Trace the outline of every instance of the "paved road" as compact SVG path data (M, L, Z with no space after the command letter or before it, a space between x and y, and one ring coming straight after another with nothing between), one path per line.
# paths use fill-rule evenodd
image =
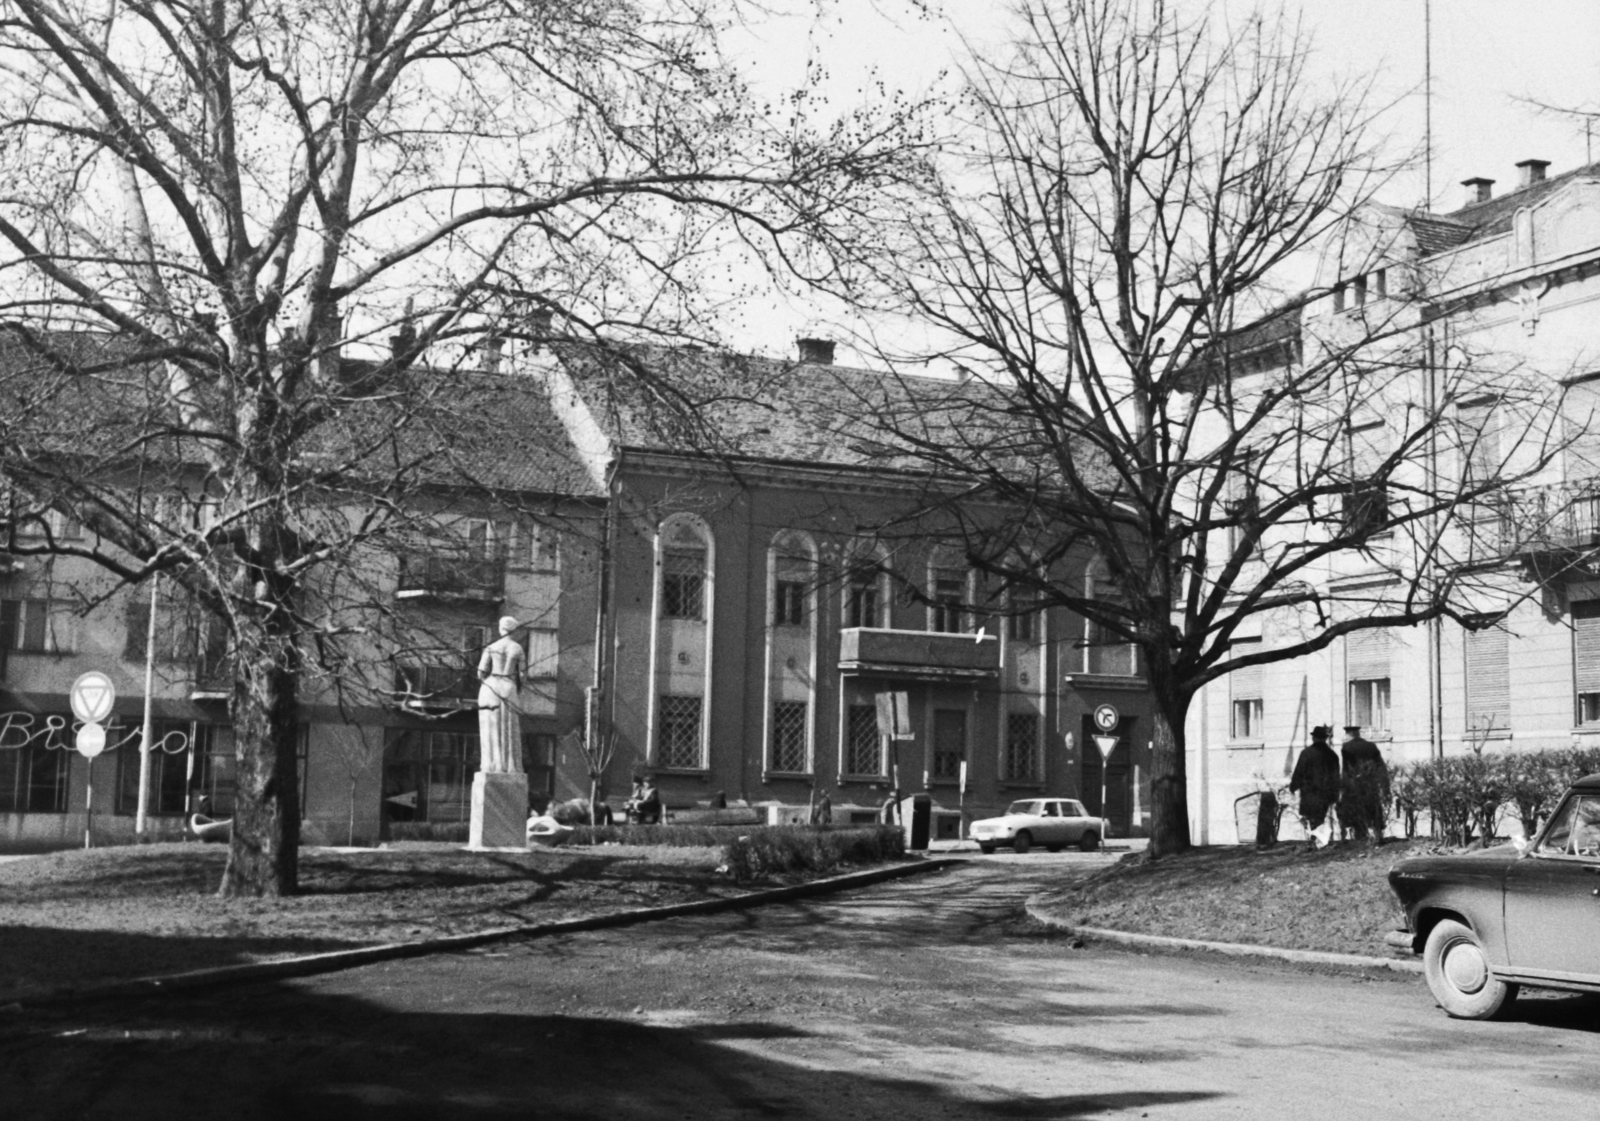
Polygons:
M1600 1001L1564 996L1523 1001L1518 1020L1488 1025L1452 1022L1435 1008L1418 978L1372 977L1078 947L1021 916L1023 896L1105 857L1031 855L1023 860L973 860L958 870L800 904L382 965L280 985L55 1014L0 1013L0 1114L75 1117L613 1118L1464 1118L1501 1113L1565 1119L1592 1116L1600 1089Z

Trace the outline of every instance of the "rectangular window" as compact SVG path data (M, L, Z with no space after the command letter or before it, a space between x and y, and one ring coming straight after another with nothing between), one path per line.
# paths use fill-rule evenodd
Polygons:
M1136 648L1101 625L1086 619L1085 660L1085 673L1117 676L1136 676Z
M1007 714L1005 753L1005 779L1016 781L1037 781L1042 777L1040 771L1040 733L1041 721L1038 713L1011 713Z
M1509 633L1499 626L1484 630L1467 632L1465 636L1465 668L1467 704L1467 735L1481 745L1483 740L1505 738L1510 729L1510 711Z
M881 746L875 705L850 705L847 714L847 740L846 773L854 775L880 775L883 769Z
M1389 503L1387 485L1388 462L1390 455L1390 438L1386 425L1381 422L1351 425L1347 435L1346 456L1350 481L1344 497L1342 527L1345 534L1366 535L1382 532L1389 521Z
M1038 608L1031 595L1021 594L1012 594L1008 627L1009 637L1012 641L1030 643L1037 641L1038 633Z
M1237 740L1262 740L1263 702L1261 698L1234 699L1232 706L1232 723L1230 733L1231 738Z
M530 797L542 798L541 805L547 805L555 791L556 748L557 740L555 735L547 733L528 733L523 736L523 753L524 767L528 780Z
M878 575L875 569L863 568L852 571L847 594L846 626L854 628L874 628L880 626L880 599Z
M696 553L668 553L663 560L662 613L664 617L699 620L704 618L704 556Z
M554 572L559 570L559 554L558 535L553 527L540 524L532 524L524 527L526 547L517 550L532 570L543 572Z
M965 760L967 748L967 712L963 709L937 709L934 713L933 779L954 780L958 778L961 763Z
M20 537L43 538L47 526L50 533L56 540L69 541L81 540L83 534L81 525L75 518L52 509L45 512L42 519L23 522L17 526L17 533Z
M775 625L805 625L805 610L806 588L803 582L780 580L774 583L774 597L773 616Z
M480 761L477 735L457 732L426 732L414 729L389 729L383 776L383 809L386 820L393 822L461 822L470 819L470 780Z
M699 768L701 764L701 738L702 698L695 696L673 695L664 694L659 697L657 744L657 762L663 767L686 768Z
M552 629L533 629L528 632L527 641L527 673L531 678L554 678L558 675L559 657L558 632Z
M929 619L929 629L934 632L949 633L962 633L966 627L963 606L966 587L965 573L960 569L941 568L933 570L931 584Z
M1349 723L1360 726L1365 734L1390 731L1390 680L1386 678L1350 680L1349 685Z
M1260 664L1236 669L1229 676L1231 704L1230 738L1234 740L1257 741L1263 738L1262 722L1264 713L1263 668ZM1257 653L1260 649L1260 639L1252 637L1235 641L1235 653L1242 656Z
M38 599L5 600L0 609L3 614L9 649L20 652L40 653L60 651L57 628L52 622L52 601Z
M807 705L802 702L779 701L773 705L772 739L769 764L770 770L777 772L802 773L806 771L806 747Z
M190 721L157 720L152 722L152 743L147 813L161 816L179 816L191 811L189 803L190 755L192 728ZM117 763L116 814L133 814L137 812L140 769L140 734L135 728L132 738L115 752ZM119 729L119 736L127 734L128 729Z
M70 717L13 714L5 719L0 739L0 812L63 813L67 808L67 783L71 754Z
M1571 602L1574 681L1577 703L1578 724L1600 724L1600 599L1592 600L1576 600Z

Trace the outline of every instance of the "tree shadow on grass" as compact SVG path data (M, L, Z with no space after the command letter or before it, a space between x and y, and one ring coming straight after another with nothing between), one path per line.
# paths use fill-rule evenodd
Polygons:
M234 933L212 937L32 926L0 925L0 1004L63 989L77 990L115 981L245 963L272 957L311 954L369 944L370 940L287 935L254 937Z
M214 1114L223 1102L230 1121L272 1118L578 1118L815 1119L944 1116L1069 1119L1118 1110L1212 1100L1215 1092L1138 1086L1133 1079L1111 1092L1037 1096L926 1078L902 1072L868 1073L826 1047L789 1062L784 1049L807 1046L808 1032L786 1025L760 1021L662 1026L621 1018L578 1017L497 1006L438 1011L443 993L425 1011L374 1004L364 999L288 985L261 985L210 994L14 1014L0 1021L0 1099L24 1117L116 1117L120 1121Z

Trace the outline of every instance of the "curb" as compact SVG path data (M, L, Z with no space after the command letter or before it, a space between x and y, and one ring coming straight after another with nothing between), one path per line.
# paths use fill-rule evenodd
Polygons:
M963 862L945 857L852 873L743 895L623 911L551 922L511 926L410 942L390 943L263 962L217 967L20 995L0 1007L0 1012L28 1007L131 997L148 997L223 985L292 978L334 972L373 963L467 949L512 938L534 938L633 925L676 917L739 910L815 896L938 871Z
M1349 968L1378 969L1404 973L1420 974L1424 972L1422 963L1414 960L1386 958L1318 951L1312 951L1248 944L1217 942L1175 937L1144 934L1068 924L1039 910L1031 897L1025 904L1027 915L1043 924L1072 932L1091 939L1138 947L1207 951L1231 956L1265 958L1300 964L1332 965Z

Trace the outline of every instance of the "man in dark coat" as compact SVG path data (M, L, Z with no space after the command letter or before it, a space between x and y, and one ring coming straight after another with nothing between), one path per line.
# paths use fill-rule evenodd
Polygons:
M1346 726L1347 737L1342 747L1343 772L1339 811L1341 821L1357 840L1381 840L1390 802L1390 778L1386 764L1378 747L1360 735L1360 726Z
M1291 792L1299 794L1299 812L1308 833L1322 826L1329 811L1338 800L1340 793L1340 759L1329 744L1330 727L1320 725L1312 729L1312 744L1302 751L1294 767L1289 786Z

